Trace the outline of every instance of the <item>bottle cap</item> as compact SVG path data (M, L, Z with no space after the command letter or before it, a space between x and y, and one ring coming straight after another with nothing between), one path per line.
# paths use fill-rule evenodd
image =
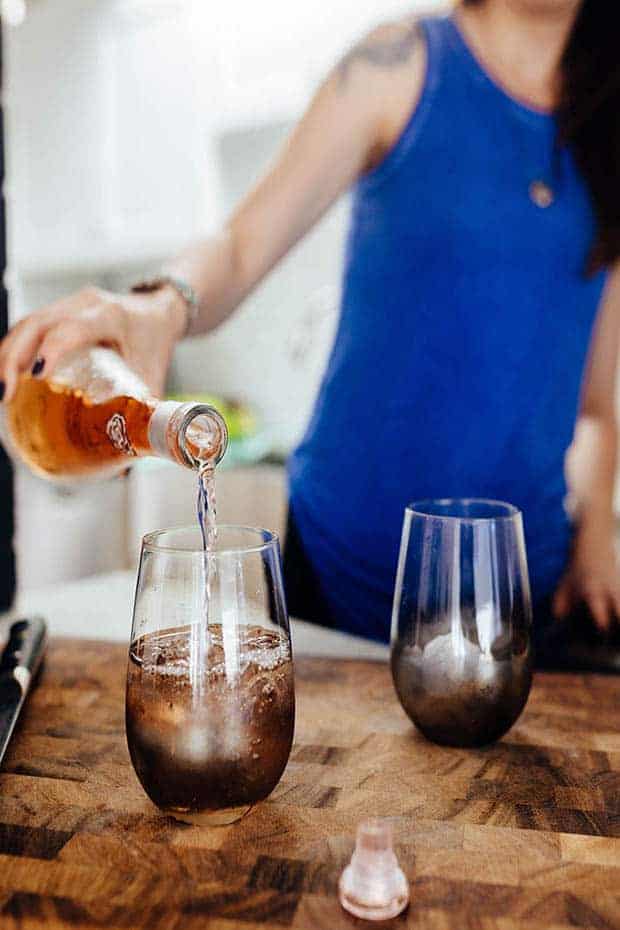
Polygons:
M155 454L172 459L187 467L198 469L202 463L209 460L216 466L225 453L228 443L228 434L226 424L220 413L211 406L195 402L182 403L174 401L164 401L157 404L149 424L149 442Z
M342 874L339 882L340 902L343 908L355 916L369 920L378 921L393 918L402 912L409 904L409 888L407 880L399 865L393 850L392 830L389 821L381 819L371 819L360 824L357 831L356 846L350 863Z

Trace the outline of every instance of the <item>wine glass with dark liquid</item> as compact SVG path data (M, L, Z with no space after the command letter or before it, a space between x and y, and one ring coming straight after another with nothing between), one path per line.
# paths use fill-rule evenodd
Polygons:
M391 662L394 685L404 710L424 735L433 742L453 746L476 746L491 743L505 734L521 714L528 698L532 677L530 634L532 615L529 582L521 512L508 503L472 499L425 501L412 504L405 511L393 609Z
M223 525L217 527L217 538L206 552L199 528L180 528L153 533L144 537L136 592L127 681L126 704L127 739L133 766L146 793L162 811L184 822L213 825L232 823L269 795L278 782L287 764L293 739L295 708L292 656L277 537L266 530Z

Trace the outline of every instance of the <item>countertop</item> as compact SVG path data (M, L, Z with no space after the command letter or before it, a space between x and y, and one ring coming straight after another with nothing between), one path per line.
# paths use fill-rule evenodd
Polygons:
M370 815L392 817L399 859L411 883L412 902L408 913L388 926L441 930L535 930L539 928L618 928L620 920L620 679L577 675L537 676L525 715L499 744L482 750L443 749L429 744L414 729L396 701L386 663L353 660L302 658L295 661L298 704L295 746L287 769L274 794L234 826L212 829L181 825L159 814L144 795L130 765L124 737L125 647L116 644L53 638L41 680L29 700L0 775L0 927L5 928L91 928L169 930L274 930L278 928L342 930L364 925L342 913L336 898L337 879L350 855L357 822Z

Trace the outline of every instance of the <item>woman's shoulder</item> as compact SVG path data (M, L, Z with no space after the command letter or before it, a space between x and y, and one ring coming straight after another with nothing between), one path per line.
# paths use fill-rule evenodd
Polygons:
M383 22L364 35L342 58L337 69L339 80L345 83L350 82L363 83L365 100L377 113L377 138L370 168L376 166L392 148L416 108L422 93L427 63L426 35L422 25L423 17L409 15L404 17Z
M382 22L374 27L359 39L342 58L338 66L338 72L341 79L346 81L356 69L364 68L369 74L373 73L378 81L390 75L396 76L401 72L408 71L424 44L424 38L420 17L409 15L400 18Z

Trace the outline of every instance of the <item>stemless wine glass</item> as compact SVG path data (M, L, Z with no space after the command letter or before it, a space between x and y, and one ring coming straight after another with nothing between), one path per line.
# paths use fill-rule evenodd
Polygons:
M137 584L128 668L126 702L127 739L133 766L146 793L161 810L185 822L216 825L234 822L275 788L287 763L293 739L295 702L289 627L283 589L278 537L264 529L219 525L216 545L205 554L198 527L164 530L144 536Z
M524 707L531 687L531 600L521 513L508 503L471 499L416 502L406 507L393 605L391 666L396 692L405 711L426 737L435 742L455 746L483 745L498 739L514 724Z

